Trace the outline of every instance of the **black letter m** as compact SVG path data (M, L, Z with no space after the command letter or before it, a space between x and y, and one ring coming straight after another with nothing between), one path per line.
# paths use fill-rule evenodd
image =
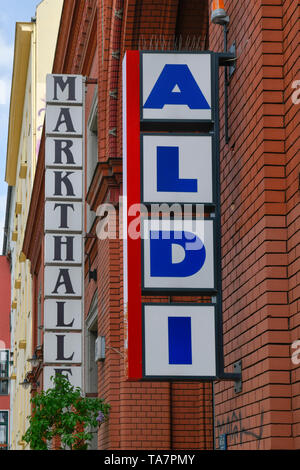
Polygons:
M75 93L75 83L76 77L74 76L69 76L65 79L61 76L53 76L54 82L54 95L53 100L59 100L58 97L57 98L58 85L60 89L63 92L68 85L68 101L75 101L76 98ZM66 101L64 100L60 100L61 101Z

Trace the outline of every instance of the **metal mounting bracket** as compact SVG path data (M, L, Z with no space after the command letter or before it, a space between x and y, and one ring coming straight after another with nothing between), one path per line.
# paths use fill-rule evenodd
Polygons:
M88 275L89 281L92 280L97 281L97 269L91 270L91 266L90 255L89 253L85 253L88 258Z
M123 16L123 9L115 9L115 15L118 19L122 20Z
M240 360L234 363L234 372L240 375L240 379L235 381L234 389L235 393L240 393L242 390L242 361Z
M109 91L109 96L115 99L119 98L118 97L117 94L118 96L118 90L116 89L112 90Z
M235 393L240 393L242 390L242 361L240 360L234 363L234 372L230 373L231 372L223 372L218 376L218 380L223 380L232 381L235 383L234 388Z
M110 134L108 135L117 136L117 128L115 127L111 129L110 129L108 133Z
M113 50L111 54L114 59L119 60L120 58L120 51L118 50L114 51Z
M234 41L233 43L229 49L229 52L234 55L235 58L230 61L230 63L228 71L228 79L230 79L235 71L236 69L236 45Z

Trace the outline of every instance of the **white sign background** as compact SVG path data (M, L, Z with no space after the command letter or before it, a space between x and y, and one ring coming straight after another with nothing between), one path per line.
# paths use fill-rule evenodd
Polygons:
M206 252L206 258L204 264L200 270L191 276L181 277L153 277L150 273L150 230L157 230L161 222L157 219L147 220L142 221L142 232L144 239L142 239L144 256L144 288L164 289L214 289L215 285L214 266L214 235L213 220L196 221L195 227L192 226L193 220L175 220L172 226L175 231L180 231L185 230L198 236L204 245ZM183 249L174 244L173 257L173 263L179 262L179 258L182 254ZM168 231L168 221L163 225L160 227Z
M67 75L64 76L59 74L47 74L46 79L46 99L47 103L56 103L58 102L62 104L64 103L69 104L83 104L83 98L82 75L72 75L71 77L72 81L75 80L75 100L69 100L69 89L68 85L63 87L63 91L60 86L56 84L56 90L57 100L53 99L55 95L55 77L62 79L61 83L67 84L67 80L71 76Z
M61 327L57 326L57 302L64 302L64 323L66 324L71 323L74 319L72 330L81 329L82 327L82 307L81 300L75 299L46 299L44 302L44 330L62 329L66 330L66 327Z
M83 141L80 137L76 138L68 138L70 137L62 138L55 138L47 137L46 141L45 162L45 166L65 167L69 168L76 167L82 167L82 149ZM73 156L74 164L67 163L66 151L61 151L61 159L62 163L55 162L55 141L60 141L59 148L67 148L72 155ZM65 140L72 141L72 145L70 146L65 144Z
M78 366L65 365L67 366L56 365L58 366L45 366L44 369L43 385L44 391L48 389L53 388L53 382L50 378L55 376L55 369L57 369L61 370L63 375L67 376L71 385L75 387L81 387L82 367ZM65 371L65 369L71 369L71 374Z
M72 266L45 266L44 271L44 279L45 286L44 293L45 297L49 296L68 297L82 297L82 267ZM65 284L60 285L57 290L57 293L53 293L60 275L60 269L68 269L69 276L72 286L74 293L65 293L66 289ZM59 281L64 281L61 277Z
M81 363L82 357L81 350L82 352L82 347L81 343L82 339L82 334L74 332L47 332L47 330L44 334L44 363L61 363L66 364L77 363ZM64 357L66 358L70 357L74 353L72 360L57 360L57 342L58 344L57 336L64 336L63 340L64 350Z
M216 345L215 330L215 310L214 306L194 305L185 304L187 305L144 305L144 347L145 369L145 376L216 376L216 353L215 349ZM168 317L191 317L192 353L192 364L169 364L168 322Z
M83 76L53 75L48 74L47 78L46 95L47 100L45 126L46 137L45 146L45 208L44 227L45 231L44 244L44 363L53 365L44 369L44 390L52 386L50 376L55 374L55 364L65 364L67 369L71 363L81 364L82 358L83 278L83 244L82 240L83 224L83 157L84 141L82 137L83 129ZM73 375L67 374L71 384L82 387L82 367L72 368ZM62 260L55 260L55 237L61 237L56 246L58 252L61 256ZM72 245L66 245L66 237L72 237ZM66 260L67 253L72 255L73 260ZM62 194L55 194L55 182L58 190ZM58 319L64 326L57 326ZM73 234L76 230L81 234ZM74 199L81 200L76 203ZM55 157L55 149L58 153Z
M211 87L211 54L186 54L182 53L178 54L166 53L143 53L142 58L142 104L144 105L149 96L163 69L166 64L186 64L193 76L210 107L212 106ZM212 113L211 109L191 109L186 105L166 105L161 109L154 109L142 108L142 119L146 119L157 120L161 119L166 120L212 120Z
M53 263L62 265L67 264L82 264L82 235L69 234L65 234L45 234L45 258L44 260L45 264L49 263ZM73 261L66 260L66 252L67 248L66 243L66 237L73 237ZM61 252L62 260L58 260L58 261L54 259L55 242L54 237L57 236L61 236Z
M63 106L47 105L46 116L46 133L49 135L59 135L78 136L82 135L83 126L82 119L82 107L74 106ZM67 127L67 125L64 121L64 117L70 117L73 127L73 131L70 131ZM61 111L63 107L69 110L65 116L61 116ZM58 121L62 122L58 126Z
M143 202L160 202L203 203L213 203L212 166L212 136L189 136L167 135L156 134L158 135L142 135L143 185ZM179 179L197 179L197 192L173 192L157 191L157 146L167 147L179 147Z
M45 176L45 198L54 198L57 200L68 200L68 202L73 199L82 199L82 171L80 170L69 169L65 170L61 169L46 169ZM55 195L55 172L62 173L56 179L61 180L63 181L60 183L62 195ZM68 186L65 185L63 178L68 175L66 179L67 185L72 185L74 195L67 195L67 190Z
M70 232L82 231L82 202L76 202L71 200L57 201L46 201L45 206L45 231L49 231ZM61 228L61 213L62 209L59 206L55 208L55 204L72 204L73 208L69 206L66 210L67 214L67 218L68 228Z

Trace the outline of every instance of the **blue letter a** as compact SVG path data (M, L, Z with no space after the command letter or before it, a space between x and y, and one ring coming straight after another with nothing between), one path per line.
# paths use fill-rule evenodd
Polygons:
M183 64L166 64L163 69L148 98L144 104L144 108L161 109L166 105L186 105L191 109L211 109L187 65ZM178 87L180 91L174 91L174 87Z

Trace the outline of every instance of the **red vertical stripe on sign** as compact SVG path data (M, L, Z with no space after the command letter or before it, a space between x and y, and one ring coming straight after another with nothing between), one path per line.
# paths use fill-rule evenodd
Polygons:
M135 219L140 213L129 216L128 213L134 204L140 204L140 58L139 51L128 51L126 54L126 109L127 143L127 234L127 243L128 305L128 379L135 380L142 378L142 325L141 302L141 238L133 239L130 235L128 228L130 229L130 222Z

